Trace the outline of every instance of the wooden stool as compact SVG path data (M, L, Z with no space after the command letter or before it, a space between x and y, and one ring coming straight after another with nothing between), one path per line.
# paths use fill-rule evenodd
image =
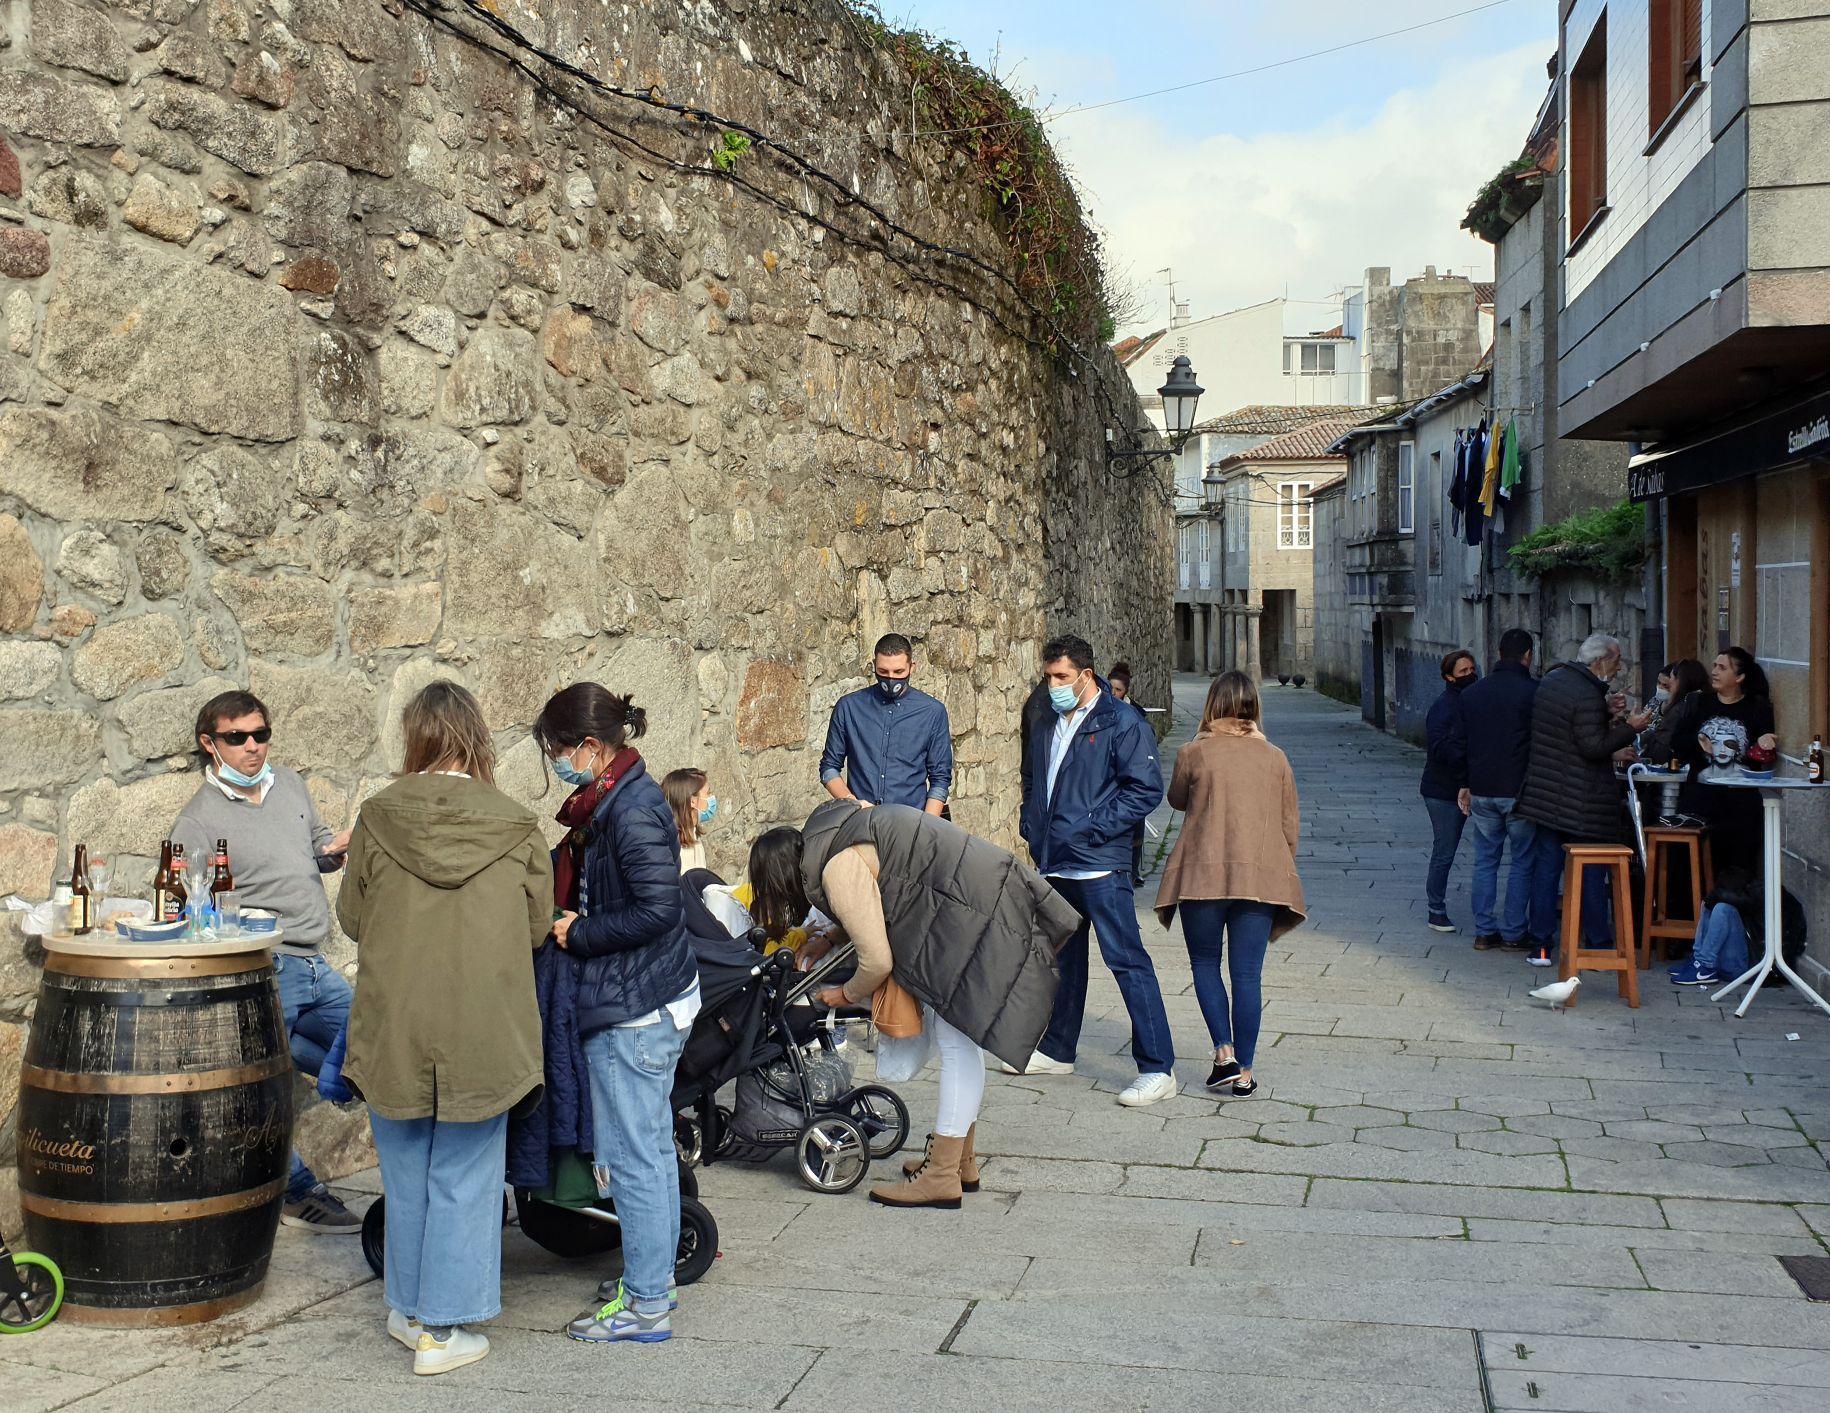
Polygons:
M1713 857L1706 831L1698 827L1653 826L1645 828L1646 867L1642 907L1643 929L1639 951L1641 968L1650 967L1658 942L1693 942L1703 913L1703 896L1713 889ZM1672 917L1670 879L1666 866L1670 853L1687 856L1689 867L1689 916Z
M1582 970L1616 971L1620 994L1633 1009L1639 1006L1638 970L1631 903L1630 864L1634 851L1626 846L1573 844L1564 846L1566 861L1560 954L1560 977L1566 981ZM1582 946L1582 903L1584 872L1591 867L1611 871L1615 941L1608 949L1587 949ZM1568 1004L1573 1006L1577 996L1572 995Z

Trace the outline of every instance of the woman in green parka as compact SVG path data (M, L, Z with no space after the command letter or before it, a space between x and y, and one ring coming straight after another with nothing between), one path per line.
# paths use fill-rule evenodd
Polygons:
M550 858L535 816L494 787L491 737L473 695L454 683L439 680L418 693L403 715L404 763L399 778L363 805L352 835L337 915L361 956L343 1075L369 1108L388 1206L384 1282L390 1335L415 1351L415 1373L432 1375L475 1362L488 1353L488 1339L461 1326L493 1318L500 1310L500 1223L509 1111L539 1101L544 1061L531 955L550 932L553 890Z

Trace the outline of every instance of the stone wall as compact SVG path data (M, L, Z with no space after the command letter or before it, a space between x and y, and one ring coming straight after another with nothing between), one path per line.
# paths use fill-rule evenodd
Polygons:
M869 643L892 628L917 640L917 681L949 704L957 742L956 819L1004 843L1014 839L1017 720L1046 630L1074 629L1135 664L1140 697L1168 699L1170 555L1166 485L1104 477L1102 428L1144 420L1105 350L1070 358L1000 282L945 259L887 259L878 226L839 192L860 193L898 222L1014 272L977 171L942 139L908 139L908 74L836 0L491 6L549 50L610 78L771 130L839 180L830 189L759 148L730 162L751 193L707 170L717 130L610 97L584 104L615 136L393 0L29 0L0 10L0 892L43 896L78 839L119 859L128 891L146 885L158 841L199 778L185 755L196 705L226 686L248 684L275 709L275 758L304 770L327 823L342 826L397 762L398 712L413 690L441 675L472 685L498 733L503 785L545 814L557 806L525 728L551 689L583 677L630 691L649 709L652 766L702 765L725 803L711 861L735 872L753 833L811 808L826 717L839 694L862 684ZM10 922L0 922L0 1154L9 1162L18 1053L36 982L36 956ZM359 1131L322 1108L305 1114L303 1146L333 1172L361 1160ZM14 1217L0 1173L0 1226Z

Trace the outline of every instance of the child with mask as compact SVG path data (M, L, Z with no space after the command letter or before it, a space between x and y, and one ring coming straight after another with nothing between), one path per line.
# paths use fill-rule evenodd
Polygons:
M717 816L718 798L711 793L706 773L696 768L683 768L667 773L662 782L662 792L675 819L680 846L682 874L707 867L703 838L706 826Z

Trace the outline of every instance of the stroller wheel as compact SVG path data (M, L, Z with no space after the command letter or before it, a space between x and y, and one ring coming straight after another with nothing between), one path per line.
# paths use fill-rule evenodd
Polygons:
M808 1121L802 1129L795 1145L797 1167L803 1181L815 1191L832 1194L846 1193L856 1187L869 1171L870 1149L864 1130L850 1118L828 1112Z
M735 1141L732 1125L734 1115L731 1109L719 1104L716 1108L719 1136L719 1140L714 1152L714 1157L723 1158L732 1154Z
M696 1120L685 1114L676 1114L673 1129L675 1149L680 1163L688 1168L697 1165L704 1155L704 1137L702 1129Z
M905 1103L892 1090L878 1085L865 1085L851 1092L843 1101L843 1110L866 1134L872 1159L885 1159L897 1153L906 1143L910 1129L910 1119Z
M364 1215L361 1231L361 1244L363 1255L374 1274L379 1277L385 1274L385 1195L376 1196Z
M718 1230L711 1213L695 1199L683 1196L681 1203L681 1226L676 1258L675 1279L677 1284L686 1285L699 1281L710 1269L718 1256Z
M38 1330L51 1322L59 1311L64 1297L64 1283L60 1268L49 1258L34 1252L10 1252L0 1243L0 1257L11 1264L13 1281L6 1284L12 1288L0 1288L0 1334L22 1334Z
M696 1174L691 1167L682 1162L678 1166L678 1184L680 1192L683 1198L697 1198L699 1194L699 1186Z

